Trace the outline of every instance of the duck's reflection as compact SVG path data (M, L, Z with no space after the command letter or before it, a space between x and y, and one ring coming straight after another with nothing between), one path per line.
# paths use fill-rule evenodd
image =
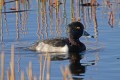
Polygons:
M72 75L73 80L82 80L83 78L81 77L85 75L84 74L86 70L86 65L82 65L82 63L80 63L80 60L83 58L84 54L76 53L69 53L68 57L64 56L66 55L62 56L64 55L60 56L61 55L52 57L51 58L52 61L61 60L67 60L65 59L69 60L70 64L69 65L69 69Z
M70 53L69 56L69 62L70 60L69 68L71 72L73 75L74 76L80 76L85 73L85 71L86 67L80 63L80 61L83 57L83 55L78 53ZM79 77L79 79L80 79L80 78ZM82 79L82 78L81 77L81 79Z

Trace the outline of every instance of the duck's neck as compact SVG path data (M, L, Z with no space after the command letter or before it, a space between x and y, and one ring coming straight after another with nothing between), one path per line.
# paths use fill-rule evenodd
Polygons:
M69 38L69 43L70 41L71 45L79 45L80 42L79 39L77 39Z

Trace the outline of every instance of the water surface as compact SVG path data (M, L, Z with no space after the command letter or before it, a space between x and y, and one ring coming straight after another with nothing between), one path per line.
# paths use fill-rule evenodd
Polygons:
M1 39L0 44L0 52L4 51L5 55L5 70L7 71L10 65L9 65L11 53L11 45L15 45L15 72L17 80L19 80L20 76L20 72L23 71L25 72L25 76L27 76L27 69L30 61L31 63L32 61L33 69L33 75L36 75L38 79L40 74L40 72L39 65L40 67L39 61L40 53L30 51L21 49L17 49L17 47L23 47L28 46L35 42L35 41L40 40L57 37L67 37L66 28L67 24L68 24L72 21L76 21L80 19L81 21L85 26L85 30L95 37L96 38L91 38L81 37L81 41L86 44L87 50L83 53L82 58L78 64L74 64L70 63L69 59L65 60L57 60L51 61L51 63L50 76L51 80L61 80L63 79L60 67L65 66L72 67L73 73L73 79L76 80L119 80L120 78L119 73L120 75L120 53L119 55L120 49L120 41L119 43L120 38L119 34L120 30L120 16L119 8L120 4L118 4L119 2L112 0L111 1L111 5L107 4L105 1L99 0L97 2L101 5L99 6L89 6L83 7L81 6L76 2L80 0L73 1L75 2L72 4L70 4L70 0L64 0L67 2L66 3L61 0L59 0L63 3L58 6L54 5L50 7L49 2L46 1L45 3L40 2L40 7L36 1L29 1L29 6L27 9L26 6L28 4L24 4L20 3L21 7L20 10L30 10L28 11L18 12L17 14L12 12L13 13L6 13L7 12L11 12L10 8L15 7L15 3L6 3L6 9L1 11L6 12L2 13L3 21L3 26L1 30L2 32L0 35ZM78 70L82 70L77 73L73 72ZM5 73L5 77L7 75L6 71Z

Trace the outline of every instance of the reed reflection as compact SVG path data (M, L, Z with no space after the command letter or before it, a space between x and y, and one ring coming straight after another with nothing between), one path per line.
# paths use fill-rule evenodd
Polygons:
M118 21L117 18L119 18L115 16L119 16L120 13L118 12L120 8L120 3L119 5L120 1L118 0L115 1L111 0L105 0L107 1L103 1L104 7L103 6L103 10L105 17L107 15L108 16L107 21L108 19L108 24L111 28L115 27L113 26L120 23Z
M16 13L16 35L17 33L16 39L19 39L19 13ZM19 1L16 1L16 11L19 11L20 9L19 5Z
M93 8L92 6L93 12L93 16L94 28L95 37L97 38L98 36L98 26L96 13L96 6L94 6Z
M75 20L74 9L74 0L71 0L71 20L73 23L76 19Z
M38 3L37 6L38 7L37 12L37 25L38 23L37 35L39 40L41 35L43 38L43 32L42 34L40 24L41 18L41 14L40 16L41 12L40 10L41 8L40 4L41 6L40 1L41 0L38 0L37 3Z
M98 38L98 28L97 15L96 10L98 6L81 6L81 11L82 19L84 20L82 20L85 26L86 31L89 27L93 26L94 28L94 37L97 38ZM93 23L93 25L90 24Z
M14 11L16 15L16 34L17 34L16 38L18 40L20 38L20 32L22 32L22 34L26 34L27 33L26 29L28 29L26 28L27 19L28 19L28 11L30 9L29 0L22 0L22 1L19 1L17 0L15 1L16 7L14 8ZM22 12L21 14L20 12ZM19 27L22 26L22 27ZM20 5L21 5L21 6ZM22 5L23 5L23 6ZM22 6L22 7L21 7ZM21 9L22 8L22 9Z
M6 33L10 32L8 31L9 29L8 28L8 24L7 17L6 13L5 13L4 14L4 20L6 29ZM4 10L6 12L6 8L5 1L3 6ZM4 1L4 0L3 0L3 1Z
M22 0L20 4L20 1L16 0L18 1L7 1L5 2L5 0L1 0L4 1L3 3L4 3L1 7L0 5L1 9L1 18L3 22L1 25L3 25L7 28L5 28L6 30L6 34L7 32L9 37L9 32L10 34L9 29L10 29L8 23L8 14L11 13L11 14L15 13L16 15L16 20L15 18L16 22L15 20L16 32L16 39L18 40L20 37L20 31L22 34L26 34L26 25L28 14L27 10L28 12L29 10L29 5L30 7L29 3L27 3L28 2L30 1L27 0L26 3L24 2ZM8 11L6 3L7 4L12 6L13 7L9 8L9 11ZM24 6L21 5L22 3L23 5ZM21 26L23 27L20 27Z
M60 20L61 17L59 17L60 15L60 4L63 4L58 0L55 1L49 0L49 3L48 0L42 0L40 1L38 0L38 30L37 33L39 38L41 35L42 39L48 38L48 34L49 30L52 36L56 31L58 33L56 34L61 35L61 30L60 32L59 26L61 21ZM54 24L56 29L55 30L55 31L53 31L54 29L53 28ZM57 23L54 23L54 19L56 22ZM49 12L49 17L48 15ZM55 13L54 11L55 9ZM50 31L49 29L50 27ZM51 20L48 20L49 19ZM48 26L49 25L51 26Z
M0 9L0 42L3 41L3 30L2 17L2 13Z
M47 5L46 1L43 1L42 4L41 8L41 12L42 16L41 15L42 19L42 31L44 31L45 31L45 35L43 35L43 39L44 39L46 35L46 39L48 37L48 33L47 29L48 25L47 18L47 10L46 9ZM44 33L44 32L43 32L43 33Z
M113 6L111 2L110 1L106 1L106 5L107 5L109 10L111 11L109 13L108 11L109 20L108 18L108 23L111 27L112 29L113 27L115 22L114 15L114 11L112 6Z

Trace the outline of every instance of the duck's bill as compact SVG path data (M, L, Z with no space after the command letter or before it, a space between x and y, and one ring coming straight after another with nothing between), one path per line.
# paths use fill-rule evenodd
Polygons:
M83 36L90 38L94 38L94 36L89 34L87 31L84 31L83 34Z

